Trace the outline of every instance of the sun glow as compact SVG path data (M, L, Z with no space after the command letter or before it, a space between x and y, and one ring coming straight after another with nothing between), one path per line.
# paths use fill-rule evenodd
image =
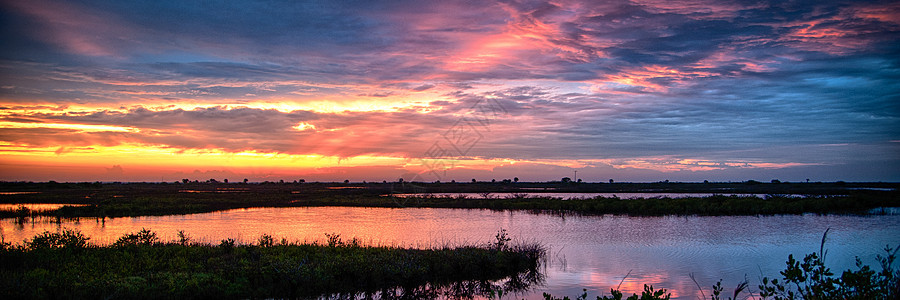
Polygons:
M301 122L297 124L299 125L294 126L293 128L299 131L305 131L310 130L314 131L316 130L316 126L312 124L305 122Z
M223 166L239 168L274 168L279 169L302 168L306 169L335 166L362 166L374 164L389 163L395 164L404 161L404 158L374 156L338 157L313 154L290 154L252 151L230 152L217 149L181 149L149 145L127 144L115 146L65 147L26 147L5 143L0 146L0 155L4 155L4 161L29 161L33 162L42 160L55 161L64 161L69 164L84 165L96 165L100 157L107 164L125 164L143 166L157 166L162 165L196 167Z
M13 129L17 128L28 129L44 128L49 129L65 129L82 131L87 132L139 132L140 130L136 128L119 126L103 125L79 124L57 123L26 123L16 122L0 121L0 129Z

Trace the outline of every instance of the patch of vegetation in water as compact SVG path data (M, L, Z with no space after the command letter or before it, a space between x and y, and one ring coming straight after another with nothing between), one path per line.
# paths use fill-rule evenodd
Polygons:
M624 199L613 197L599 197L583 199L565 199L549 197L530 196L484 199L475 199L463 197L411 197L397 198L383 197L379 199L358 197L349 198L307 199L294 204L313 206L362 206L395 207L399 205L406 207L460 208L503 210L523 210L541 213L591 215L602 215L606 214L640 216L689 215L719 216L724 215L765 215L813 213L820 214L866 214L874 208L900 206L900 200L892 195L871 195L817 196L797 197L772 195L764 198L752 196L724 195L714 195L705 197L683 197L675 198L663 197Z
M329 235L326 243L294 243L264 235L254 244L243 245L227 238L217 245L195 243L181 233L177 241L161 242L153 231L146 230L122 236L114 244L102 246L89 243L89 239L78 231L64 230L57 232L44 232L19 245L3 244L0 250L0 299L88 298L93 299L120 298L135 299L158 298L305 298L326 295L341 297L394 297L433 298L448 293L461 296L488 295L492 293L522 291L543 280L538 268L545 254L540 245L509 245L508 239L499 239L490 245L416 249L361 246L356 240L344 241L337 235Z
M0 204L40 203L77 204L81 206L66 206L55 210L35 211L19 208L0 209L0 218L14 218L23 223L35 217L70 218L91 217L99 218L202 213L240 208L263 207L331 206L460 208L506 210L522 210L545 213L594 215L611 214L640 216L679 215L761 215L813 213L820 214L868 214L872 209L886 207L900 207L900 191L896 188L899 184L849 184L853 189L841 184L767 184L757 183L709 184L668 183L646 184L583 184L533 183L419 184L429 191L482 191L487 194L491 191L514 192L512 197L484 199L475 199L462 196L440 197L399 197L383 196L397 192L397 187L389 183L343 184L329 183L62 183L0 183L0 191L17 191L0 196ZM769 194L763 197L722 194L706 197L664 197L629 199L620 199L616 197L598 197L586 199L567 199L548 197L524 189L543 187L573 192L652 190L656 192L715 192ZM805 195L804 197L784 196L791 195ZM872 185L873 189L862 189Z

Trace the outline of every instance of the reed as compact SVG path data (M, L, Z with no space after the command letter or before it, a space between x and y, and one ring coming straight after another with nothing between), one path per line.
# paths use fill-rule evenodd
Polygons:
M436 249L418 249L362 246L354 239L345 242L339 235L329 235L326 243L275 242L271 236L262 235L255 244L242 244L227 239L216 245L191 242L186 238L166 242L160 241L152 231L145 230L125 235L110 245L96 245L78 231L63 230L59 232L44 232L20 245L3 244L0 250L0 299L92 298L278 298L319 297L325 295L405 295L411 297L448 292L472 296L485 296L498 291L522 291L542 279L539 269L544 252L540 245L520 245L498 248L475 245Z

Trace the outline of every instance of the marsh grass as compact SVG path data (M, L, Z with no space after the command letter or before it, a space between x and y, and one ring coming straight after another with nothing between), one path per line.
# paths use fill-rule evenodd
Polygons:
M684 197L674 198L662 197L627 199L613 197L577 198L567 199L529 195L521 196L501 198L427 197L410 197L406 199L407 203L416 203L408 207L453 208L486 209L495 210L519 210L537 213L581 215L603 215L608 214L638 216L693 215L713 216L728 215L767 215L812 213L821 214L867 214L872 208L900 206L900 199L892 196L868 196L850 195L836 196L812 195L804 197L777 196L773 195L763 198L752 196L728 195L716 195L704 197ZM342 197L344 198L307 199L295 202L296 205L311 206L394 207L390 200L374 197Z
M346 241L336 234L329 234L325 243L276 242L270 235L262 235L254 244L243 244L227 239L215 245L191 242L184 234L174 241L163 242L152 231L146 230L124 235L111 245L89 244L89 238L74 230L63 230L59 232L44 232L19 245L3 244L0 254L0 298L9 299L87 298L303 298L327 295L332 298L411 296L417 298L448 293L467 295L486 295L499 290L510 292L522 291L543 279L539 269L545 252L540 245L512 245L499 249L484 245L449 248L418 249L361 246L356 239Z
M246 184L242 183L108 183L0 183L0 190L29 192L1 195L0 203L70 204L79 206L66 206L51 210L37 211L12 208L0 210L0 218L17 218L21 224L36 217L67 218L89 217L96 218L185 214L219 211L238 208L324 206L464 208L503 210L522 210L540 213L597 215L610 214L641 216L680 215L758 215L815 213L820 214L867 214L870 210L881 207L900 207L900 192L897 184L749 184L741 183L697 184L680 183L620 184L502 183L453 184L415 183L433 193L479 193L481 198L459 195L444 197L391 197L393 184L351 184L352 189L333 189L336 184L316 183L279 184L275 183ZM724 195L701 197L620 199L616 197L605 197L564 199L542 196L538 193L524 193L536 188L548 188L556 192L612 192L645 191L681 193L691 192L716 193L727 190L731 193L767 194L767 197ZM875 187L883 190L847 189L852 186ZM500 197L492 193L512 193L510 197ZM804 197L784 196L797 194L808 195Z

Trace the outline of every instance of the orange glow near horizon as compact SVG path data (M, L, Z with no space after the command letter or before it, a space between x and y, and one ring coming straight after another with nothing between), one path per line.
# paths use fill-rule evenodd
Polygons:
M445 100L445 97L433 92L416 92L418 93L401 96L392 96L388 98L364 95L342 98L331 98L327 97L309 100L300 100L282 97L267 99L256 99L251 101L231 102L210 102L182 101L176 102L152 99L131 103L127 102L113 105L107 104L70 104L61 106L35 101L27 104L21 103L0 102L0 104L8 107L0 111L0 117L14 113L23 114L45 113L50 114L72 113L77 114L83 114L100 111L117 112L125 112L131 109L142 108L154 111L178 109L189 110L218 107L227 108L242 108L273 109L281 112L306 111L325 113L396 111L413 108L427 107L429 102L440 100Z
M129 179L156 178L187 171L294 176L328 173L329 178L379 178L413 174L440 173L459 178L528 177L545 181L594 171L596 177L638 181L766 178L827 171L830 180L850 173L870 181L887 173L896 178L894 150L893 112L882 110L897 88L884 79L893 76L890 42L896 40L898 3L819 4L806 15L790 13L776 5L695 1L636 0L617 3L560 0L542 3L496 2L431 2L406 5L267 5L239 4L210 7L163 2L164 9L148 11L138 4L111 6L50 0L49 4L15 0L0 3L3 15L9 15L9 46L0 59L0 172L4 179L52 178L63 170L77 177L78 167L103 177L124 170ZM244 27L213 17L240 11ZM206 11L190 24L180 24L172 17ZM783 132L808 132L799 143ZM842 149L822 145L847 143ZM858 172L845 172L845 164ZM826 110L830 118L818 118Z
M78 168L91 176L138 181L154 178L172 179L177 174L200 170L219 172L223 174L268 174L285 177L326 175L333 179L342 176L355 178L392 179L402 173L424 174L452 174L457 179L473 177L477 174L490 174L499 168L515 168L530 165L540 169L566 168L574 170L602 167L608 172L618 170L650 170L665 173L684 171L697 172L737 168L775 169L812 165L807 163L752 161L718 161L701 158L646 157L627 159L524 159L510 157L487 158L476 156L461 156L435 159L421 156L425 149L393 148L395 151L369 152L371 148L352 149L356 144L366 146L398 142L395 136L369 132L373 126L398 129L410 126L381 124L382 117L359 119L352 115L347 119L314 119L284 124L285 128L263 128L296 135L297 141L285 141L287 151L261 150L240 143L242 136L231 137L220 129L207 129L203 123L157 124L149 127L102 124L107 120L124 114L202 112L206 109L217 109L213 113L251 108L291 113L302 107L284 103L248 103L234 106L175 104L151 106L116 107L86 106L57 107L36 105L28 106L9 106L0 112L0 130L4 130L10 140L0 143L0 164L10 166L1 175L6 180L25 178L39 173L46 178L59 174L53 168L64 168L71 174L79 174ZM447 129L422 126L419 130L435 133L415 141L415 147L427 147ZM515 126L493 124L485 133L497 137L516 134L521 129ZM408 105L406 114L428 114L431 108L425 102L421 106L398 100ZM679 74L676 70L660 67L646 68L646 75ZM189 137L195 146L181 146L166 143L181 136ZM334 116L352 112L347 110L334 109ZM470 115L463 111L450 114L456 118ZM108 119L89 119L97 113ZM399 108L394 106L377 110L383 112ZM265 137L279 142L279 135ZM216 139L225 139L225 144L215 144ZM252 136L261 132L254 131L245 133ZM54 140L42 140L42 135Z
M775 169L803 165L796 163L737 162L719 162L697 159L674 160L667 158L647 158L623 161L605 159L587 160L555 159L539 159L533 160L468 157L461 157L445 159L427 159L411 158L400 155L364 155L349 157L342 157L318 154L293 154L251 151L230 152L219 149L180 149L156 145L124 144L113 146L98 145L37 147L2 143L0 147L0 164L10 166L22 166L17 170L10 169L0 174L7 179L30 174L13 174L9 172L26 172L31 169L65 168L84 171L86 175L100 176L105 180L118 178L122 181L143 181L147 178L162 178L166 181L172 180L176 175L200 171L214 171L231 175L233 180L253 174L269 174L276 177L313 176L317 174L332 176L348 176L390 180L403 172L423 175L418 180L435 180L426 175L450 171L454 178L460 179L470 171L493 172L499 167L530 166L547 167L562 167L577 170L599 166L608 166L617 170L630 169L654 170L665 173L680 171L706 171L734 167ZM111 168L119 168L119 173L111 173ZM442 167L434 169L428 167L436 164ZM307 130L315 127L301 124ZM395 172L384 173L385 167ZM367 172L366 168L376 168ZM352 171L356 167L360 171Z
M60 129L69 129L90 132L137 132L141 130L131 127L116 126L102 125L80 124L56 123L32 123L10 122L0 121L0 129L11 128L30 128L32 129L37 128Z
M234 152L228 152L216 149L179 149L146 145L124 145L108 147L101 146L75 147L67 151L58 151L58 147L23 147L11 145L0 145L0 154L6 156L5 160L26 162L31 161L40 161L50 155L58 159L63 159L68 163L74 165L95 165L99 157L115 164L125 164L146 167L164 165L190 167L188 168L220 165L238 168L283 168L287 169L296 168L307 169L325 167L337 165L348 166L357 166L388 163L393 164L403 161L403 158L388 157L361 156L350 158L344 158L311 154L307 155L297 155L277 153L265 153L252 151Z

